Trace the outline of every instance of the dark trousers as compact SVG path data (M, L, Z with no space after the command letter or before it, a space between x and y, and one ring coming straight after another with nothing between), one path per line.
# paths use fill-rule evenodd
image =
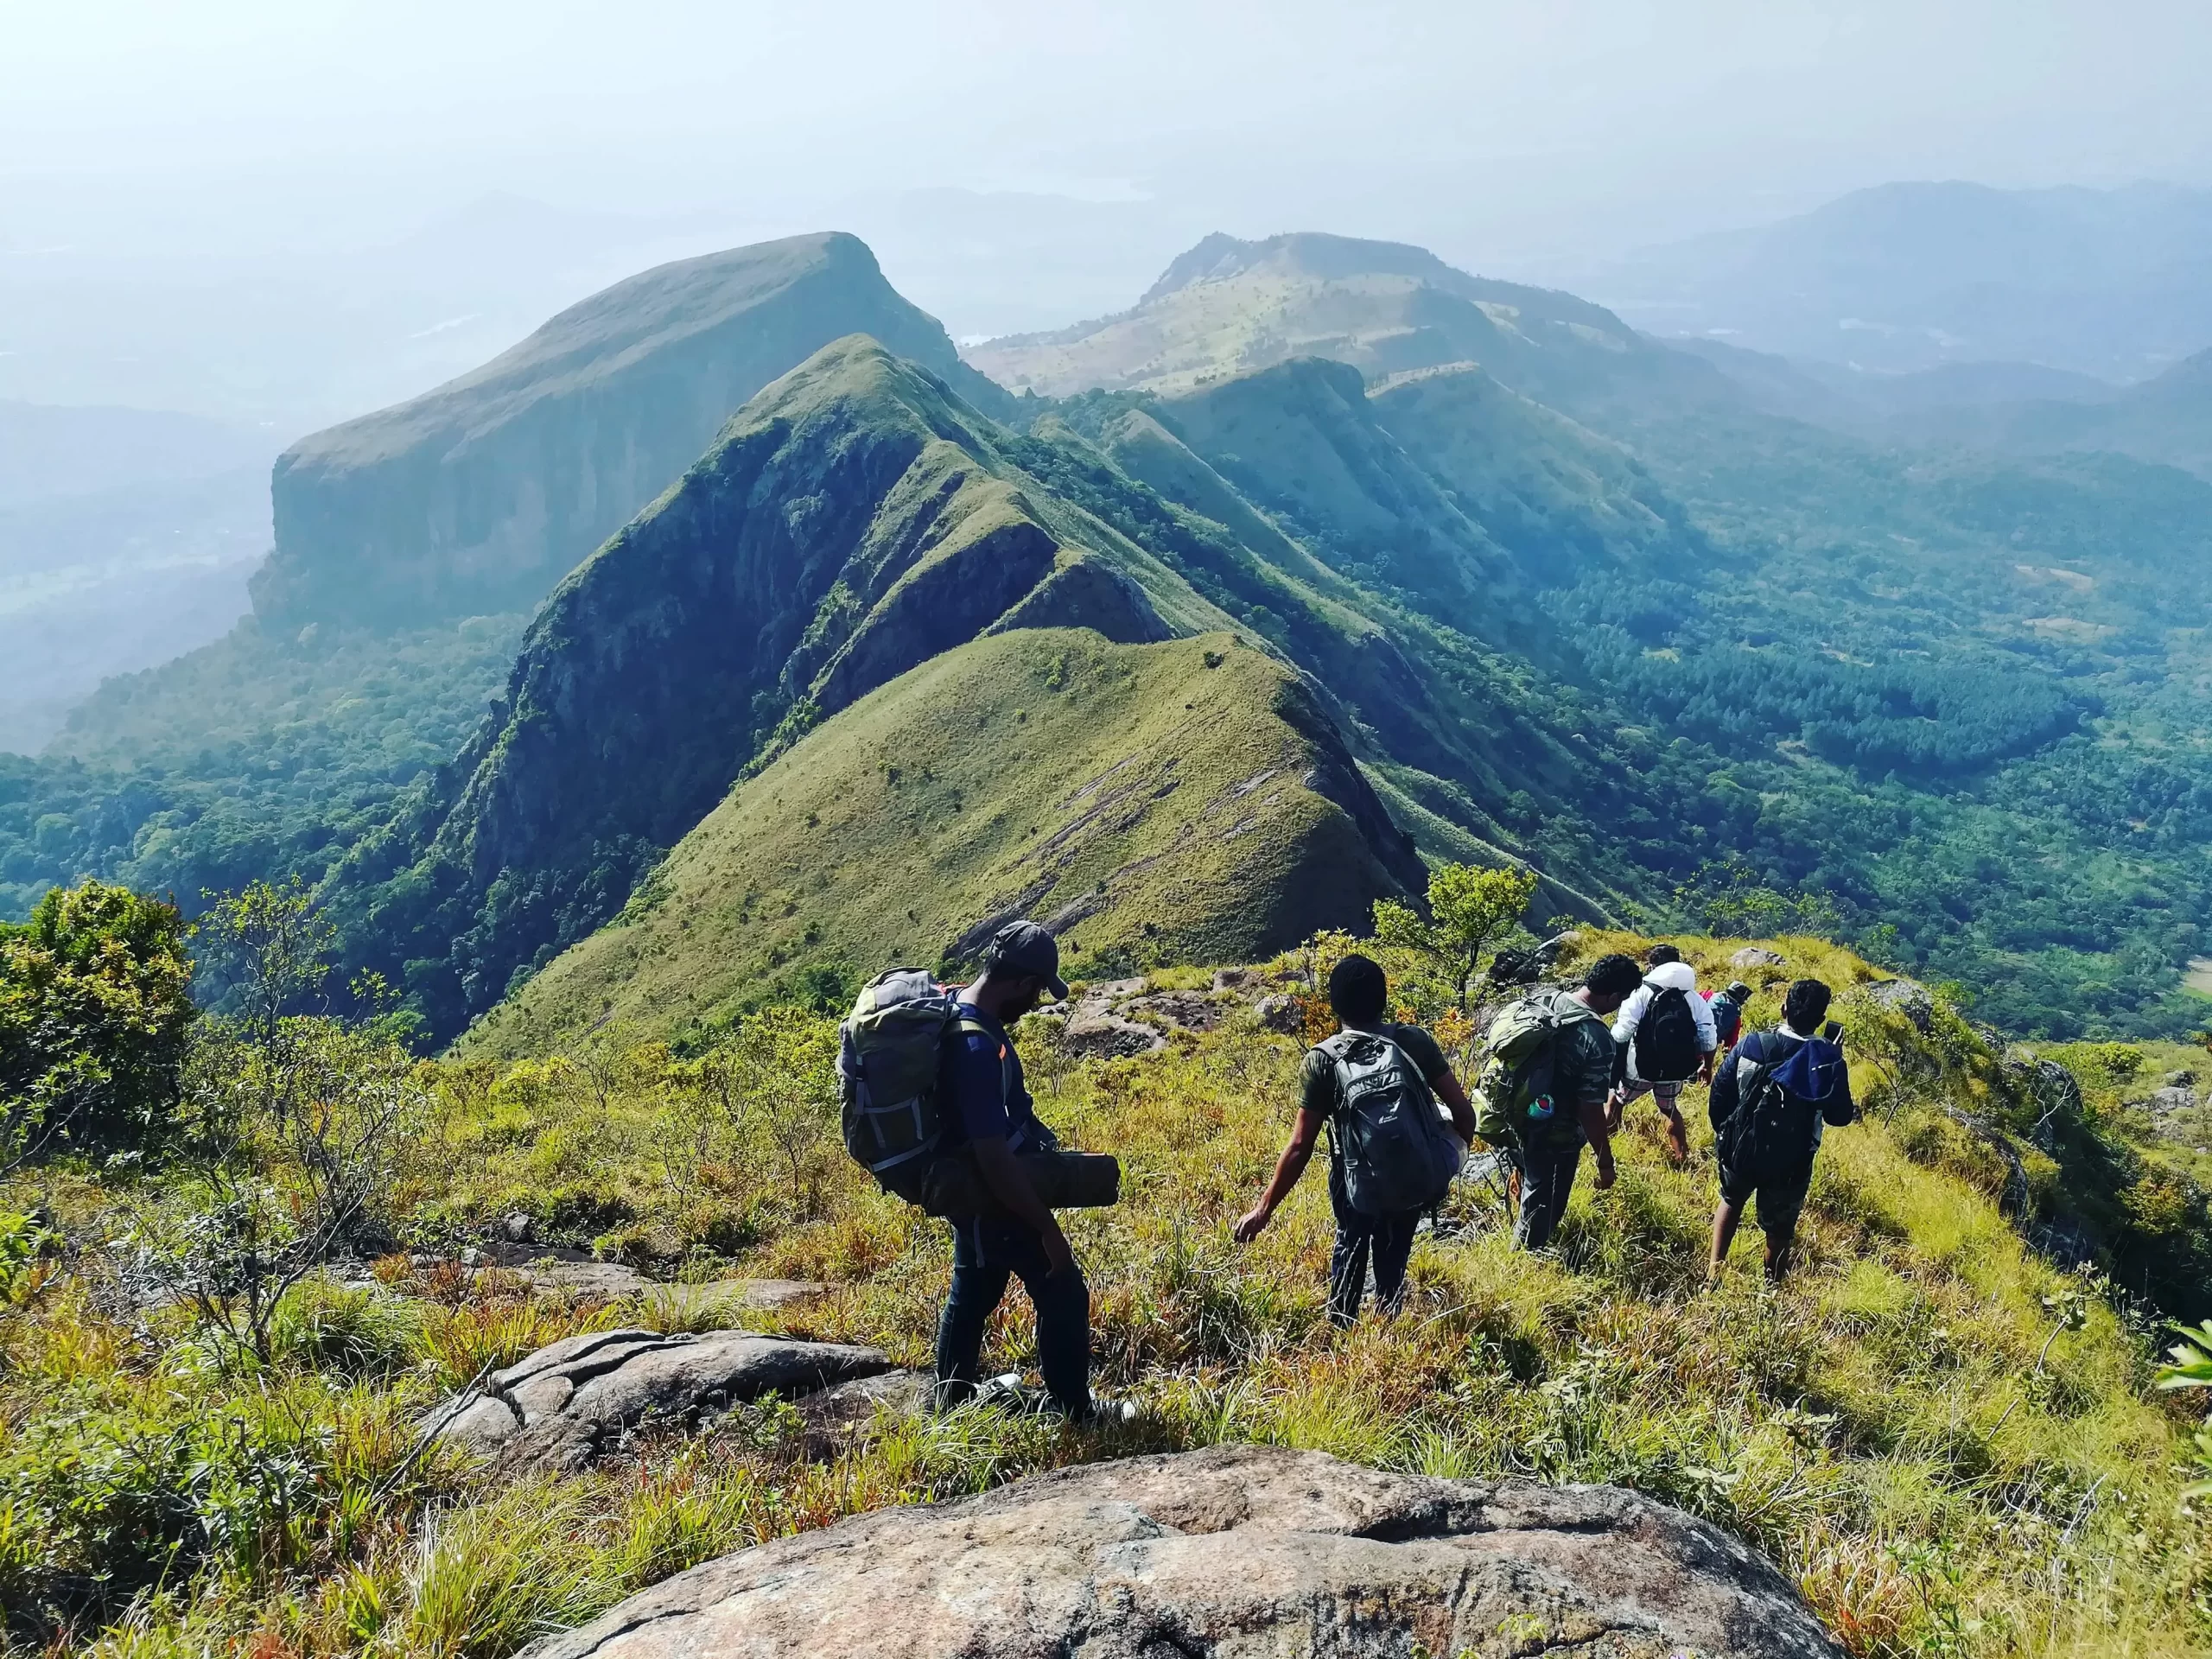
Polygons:
M950 1293L942 1313L937 1338L936 1367L941 1402L950 1405L968 1398L978 1379L981 1350L987 1322L1005 1295L1011 1277L1020 1276L1035 1309L1039 1367L1049 1394L1068 1413L1079 1417L1090 1413L1090 1302L1086 1283L1077 1270L1053 1276L1038 1236L1016 1224L976 1220L954 1224L954 1263Z
M1379 1306L1393 1313L1401 1303L1408 1263L1422 1211L1416 1210L1379 1217L1364 1216L1351 1207L1340 1171L1332 1161L1330 1193L1337 1229L1331 1268L1329 1318L1338 1326L1350 1326L1357 1318L1363 1296L1367 1274L1371 1259Z
M1522 1181L1515 1237L1516 1246L1527 1250L1545 1248L1565 1212L1578 1171L1584 1144L1580 1140L1564 1144L1529 1144L1518 1154Z

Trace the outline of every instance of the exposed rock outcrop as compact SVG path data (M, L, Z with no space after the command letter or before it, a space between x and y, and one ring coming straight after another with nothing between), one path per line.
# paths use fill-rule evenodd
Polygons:
M648 1421L692 1424L764 1395L803 1395L890 1370L888 1357L874 1349L840 1344L798 1342L730 1330L690 1337L630 1328L564 1338L489 1376L474 1402L441 1414L440 1437L496 1458L505 1465L571 1470L588 1465L615 1445L624 1433Z
M1836 1659L1840 1653L1783 1576L1756 1552L1678 1511L1619 1489L1463 1483L1388 1473L1281 1448L1226 1447L1064 1470L953 1505L881 1511L723 1558L629 1599L589 1626L531 1649L532 1659L706 1659L707 1656L925 1659L1237 1659L1566 1653L1597 1659Z
M1917 1032L1924 1035L1930 1030L1935 1014L1935 1004L1932 994L1922 984L1906 978L1878 982L1866 988L1864 995L1867 1001L1904 1017Z

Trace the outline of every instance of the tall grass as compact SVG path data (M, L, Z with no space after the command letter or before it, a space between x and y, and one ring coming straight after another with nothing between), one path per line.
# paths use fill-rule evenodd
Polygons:
M267 1374L240 1379L193 1364L187 1334L113 1299L85 1259L0 1322L0 1506L68 1522L54 1536L0 1520L0 1568L22 1632L99 1653L429 1654L494 1659L701 1559L885 1504L949 1498L1071 1461L1228 1441L1265 1441L1451 1477L1620 1482L1709 1518L1770 1552L1853 1655L2185 1654L2212 1643L2212 1567L2201 1522L2177 1507L2185 1421L2150 1392L2145 1335L2088 1284L2033 1255L1983 1186L1910 1131L1910 1116L1972 1091L1973 1065L1929 1065L1892 1116L1830 1135L1804 1217L1802 1271L1775 1290L1747 1263L1708 1294L1700 1279L1714 1173L1704 1139L1681 1169L1640 1128L1622 1136L1620 1183L1578 1195L1552 1253L1517 1255L1495 1233L1420 1243L1403 1312L1338 1332L1322 1316L1332 1224L1318 1171L1251 1248L1227 1235L1269 1169L1295 1105L1296 1046L1236 1023L1141 1060L1041 1067L1043 1112L1071 1141L1122 1156L1125 1202L1068 1219L1093 1289L1099 1382L1139 1405L1135 1421L1104 1434L974 1406L938 1418L886 1414L823 1461L787 1411L758 1407L698 1437L647 1443L619 1465L560 1481L500 1479L416 1451L412 1427L444 1392L561 1334L623 1322L682 1328L714 1316L696 1296L623 1306L544 1299L517 1279L389 1264L377 1290L306 1287L285 1307L279 1357ZM531 1213L628 1248L653 1229L678 1237L700 1194L762 1221L757 1241L725 1250L695 1239L658 1261L664 1270L818 1278L826 1292L747 1321L796 1335L878 1344L905 1364L926 1365L948 1256L943 1229L868 1190L830 1146L794 1180L785 1156L747 1160L742 1112L691 1152L671 1133L667 1053L629 1050L601 1067L471 1068L447 1090L438 1152L410 1173L425 1228L467 1227L504 1213L539 1173L564 1183ZM987 1365L1021 1368L1034 1332L1018 1294L987 1333ZM97 1594L79 1582L103 1558L130 1567ZM135 1448L102 1464L100 1433Z

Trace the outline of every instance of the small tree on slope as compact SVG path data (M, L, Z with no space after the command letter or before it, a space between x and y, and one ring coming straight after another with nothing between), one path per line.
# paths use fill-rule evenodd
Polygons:
M1392 899L1377 900L1373 910L1376 937L1384 944L1412 950L1428 957L1453 987L1458 1009L1466 1011L1468 990L1486 951L1503 943L1514 931L1534 893L1539 879L1535 872L1518 868L1490 869L1446 862L1432 870L1427 891L1430 915L1426 920L1408 906Z

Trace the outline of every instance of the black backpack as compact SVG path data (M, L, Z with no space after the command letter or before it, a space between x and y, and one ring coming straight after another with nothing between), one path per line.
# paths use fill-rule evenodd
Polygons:
M1395 1042L1374 1033L1348 1030L1317 1046L1335 1066L1340 1107L1332 1118L1332 1133L1341 1158L1347 1198L1355 1211L1369 1217L1428 1209L1442 1201L1465 1153L1440 1117L1434 1096L1412 1060Z
M1657 988L1638 1024L1632 1041L1635 1075L1649 1083L1686 1082L1698 1075L1703 1053L1688 993L1677 988Z
M1743 1049L1736 1060L1738 1092L1736 1109L1726 1118L1713 1122L1719 1160L1727 1169L1757 1180L1783 1179L1806 1167L1813 1158L1821 1121L1846 1124L1855 1116L1834 1102L1834 1080L1821 1073L1842 1065L1840 1053L1822 1039L1802 1044L1778 1060L1770 1059L1770 1042L1758 1039L1760 1058L1754 1059Z

